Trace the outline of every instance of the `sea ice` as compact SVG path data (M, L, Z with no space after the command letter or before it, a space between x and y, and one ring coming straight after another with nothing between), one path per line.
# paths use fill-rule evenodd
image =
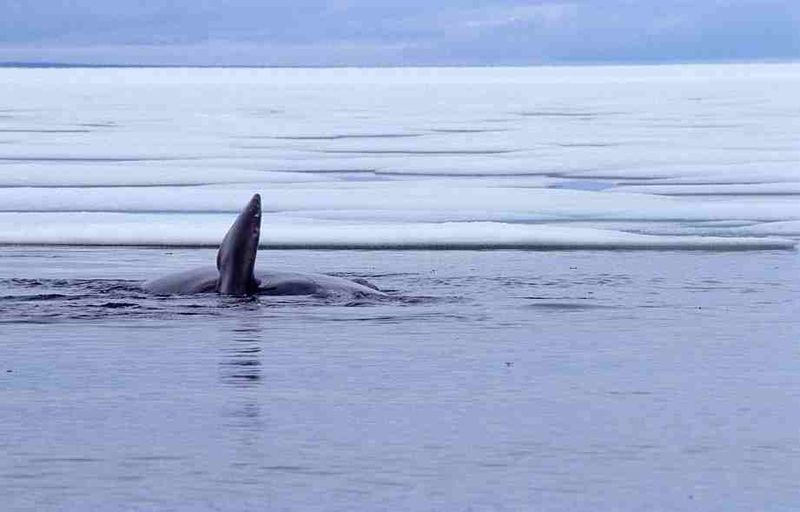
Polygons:
M766 239L769 235L800 239L795 225L800 219L800 164L794 91L800 88L798 64L456 69L0 69L0 95L7 105L0 120L0 221L3 243L133 243L175 245L216 243L233 215L255 191L263 194L265 214L264 242L272 246L345 247L495 247L692 248L789 247L792 241Z

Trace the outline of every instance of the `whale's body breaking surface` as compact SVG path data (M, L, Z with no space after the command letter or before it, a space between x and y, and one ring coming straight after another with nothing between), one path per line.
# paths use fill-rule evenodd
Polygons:
M261 270L257 270L253 273L257 285L249 291L239 295L322 295L343 294L380 296L385 294L367 283L361 283L334 276L321 274ZM145 288L149 292L161 295L186 295L200 293L212 293L217 292L230 295L238 294L220 292L218 287L219 273L215 267L208 266L168 275L146 283Z
M323 295L344 294L364 296L381 296L385 294L363 279L358 282L330 275L258 270L255 266L260 236L261 212L261 199L259 194L255 194L239 215L225 236L218 251L216 267L202 267L168 275L145 283L144 289L152 293L162 295L181 295L216 292L225 295L239 296L254 295Z

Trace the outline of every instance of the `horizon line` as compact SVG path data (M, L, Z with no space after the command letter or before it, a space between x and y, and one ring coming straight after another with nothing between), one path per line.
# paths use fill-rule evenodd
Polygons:
M326 65L302 64L293 65L287 64L187 64L172 63L154 64L112 63L25 61L0 61L0 68L11 69L70 69L109 68L113 69L128 68L191 69L359 69L436 68L518 68L541 67L586 67L621 66L693 65L722 64L789 64L800 63L800 58L763 58L759 59L694 59L624 60L559 61L515 64L509 63L488 64L483 63L441 64L426 63L412 64L333 64Z

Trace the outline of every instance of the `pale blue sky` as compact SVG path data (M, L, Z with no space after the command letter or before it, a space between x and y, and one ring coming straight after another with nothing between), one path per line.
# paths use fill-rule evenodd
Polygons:
M0 61L76 62L101 64L276 65L396 65L523 64L589 62L637 62L790 59L800 59L800 0L443 0L61 0L0 0Z

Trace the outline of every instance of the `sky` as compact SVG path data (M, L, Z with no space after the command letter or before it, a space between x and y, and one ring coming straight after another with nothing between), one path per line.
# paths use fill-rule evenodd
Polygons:
M34 62L147 65L391 66L418 65L520 65L618 62L622 63L708 61L796 60L800 58L800 0L307 0L0 0L0 62Z

